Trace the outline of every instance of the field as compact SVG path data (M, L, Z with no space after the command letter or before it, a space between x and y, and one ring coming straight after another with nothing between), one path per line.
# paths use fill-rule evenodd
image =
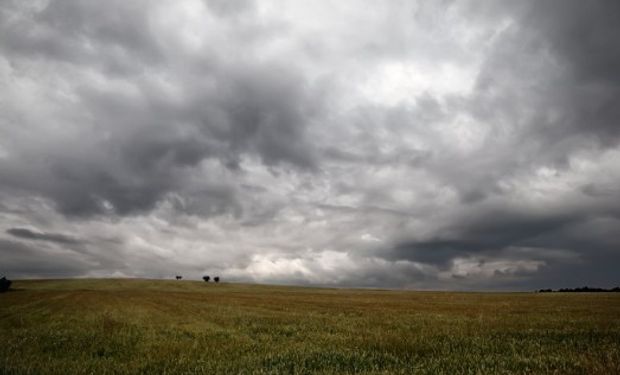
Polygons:
M205 283L196 281L108 280L81 280L15 281L12 291L0 295L0 374L83 374L141 373L260 374L351 373L374 374L547 374L620 374L620 293L469 293L331 289Z

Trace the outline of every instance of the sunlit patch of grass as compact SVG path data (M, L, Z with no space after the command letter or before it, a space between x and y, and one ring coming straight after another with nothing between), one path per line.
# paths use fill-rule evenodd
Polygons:
M525 374L620 374L620 298L617 294L447 293L328 289L222 284L218 285L187 281L112 280L15 281L15 291L0 295L0 374L141 373L337 374L342 373L377 374L452 374L462 373Z

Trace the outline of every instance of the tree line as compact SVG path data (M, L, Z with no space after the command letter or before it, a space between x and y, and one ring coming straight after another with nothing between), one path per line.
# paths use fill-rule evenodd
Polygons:
M206 282L209 282L211 279L211 277L207 275L206 275L201 278ZM212 278L215 283L219 283L220 279L220 277L219 276L216 276ZM182 280L184 276L180 275L176 275L175 278L177 280Z
M555 290L551 289L541 289L537 291L540 293L565 292L574 292L572 293L587 292L589 293L594 292L620 292L620 287L616 287L609 289L593 287L583 286L585 287L571 288L563 288Z

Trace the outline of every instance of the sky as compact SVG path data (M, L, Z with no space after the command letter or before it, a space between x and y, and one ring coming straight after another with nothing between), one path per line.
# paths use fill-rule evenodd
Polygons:
M453 290L520 290L584 286L611 287L620 282L620 1L408 1L322 0L318 1L186 0L172 1L76 0L34 1L0 0L0 274L12 278L108 277L191 278L220 275L223 281L331 286Z

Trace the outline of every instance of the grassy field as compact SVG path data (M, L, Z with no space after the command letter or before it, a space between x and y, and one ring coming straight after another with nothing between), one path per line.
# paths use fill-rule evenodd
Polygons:
M509 294L348 290L206 283L193 281L97 280L15 281L11 292L0 294L0 374L156 373L253 374L357 373L370 374L546 374L620 374L620 294L602 293L515 293Z

